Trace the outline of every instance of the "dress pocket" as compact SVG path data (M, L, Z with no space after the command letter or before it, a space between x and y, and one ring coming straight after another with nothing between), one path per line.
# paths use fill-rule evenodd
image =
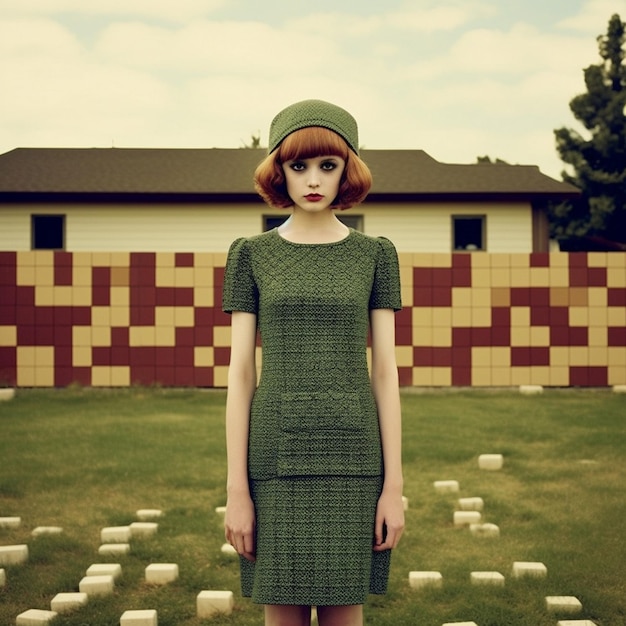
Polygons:
M358 394L353 392L292 392L281 395L277 474L281 476L342 475L377 475L381 473L380 442L376 416L368 415L364 410Z

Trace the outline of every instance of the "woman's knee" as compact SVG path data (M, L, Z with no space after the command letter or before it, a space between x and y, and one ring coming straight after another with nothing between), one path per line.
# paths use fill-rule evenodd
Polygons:
M265 605L265 626L310 626L311 620L311 607L307 606L293 605Z

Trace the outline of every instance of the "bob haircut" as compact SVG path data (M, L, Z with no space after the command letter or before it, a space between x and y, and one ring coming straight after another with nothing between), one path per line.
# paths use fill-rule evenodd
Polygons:
M306 159L321 156L339 156L346 162L340 183L338 193L332 204L332 208L342 210L347 209L359 203L367 196L372 184L372 178L369 168L348 146L344 139L334 131L318 126L300 129L288 135L273 152L266 157L255 170L254 177L255 189L268 205L278 208L288 208L293 206L295 202L288 196L282 164L293 159Z

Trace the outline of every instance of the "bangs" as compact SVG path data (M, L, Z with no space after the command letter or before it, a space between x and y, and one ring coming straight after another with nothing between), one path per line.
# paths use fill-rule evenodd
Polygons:
M347 160L349 149L347 144L341 136L331 130L321 127L309 127L298 130L290 134L283 140L278 149L278 158L282 162L298 159L304 159L313 158L319 156L337 156Z

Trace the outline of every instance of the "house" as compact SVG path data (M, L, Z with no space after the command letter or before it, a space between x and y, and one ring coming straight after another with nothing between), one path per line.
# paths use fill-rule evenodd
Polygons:
M258 234L284 219L286 212L267 208L253 190L252 173L264 150L19 149L0 155L0 386L45 387L73 384L109 387L143 384L219 387L226 385L230 348L230 320L220 307L226 249L235 237ZM579 195L575 188L547 177L535 167L500 164L442 165L420 150L367 150L362 154L374 174L374 186L364 204L338 215L349 225L371 235L386 235L399 250L403 308L396 316L396 353L402 386L626 386L626 252L549 252L546 205Z
M0 155L0 250L59 249L69 251L224 251L235 237L263 232L285 216L285 211L268 209L253 190L252 172L266 151L253 149L60 149L22 148ZM364 204L340 215L347 224L370 234L385 235L393 240L399 251L446 252L464 250L496 252L548 252L547 203L577 197L578 189L542 174L537 167L500 164L453 165L440 163L421 150L364 150L362 156L373 172L374 186Z

